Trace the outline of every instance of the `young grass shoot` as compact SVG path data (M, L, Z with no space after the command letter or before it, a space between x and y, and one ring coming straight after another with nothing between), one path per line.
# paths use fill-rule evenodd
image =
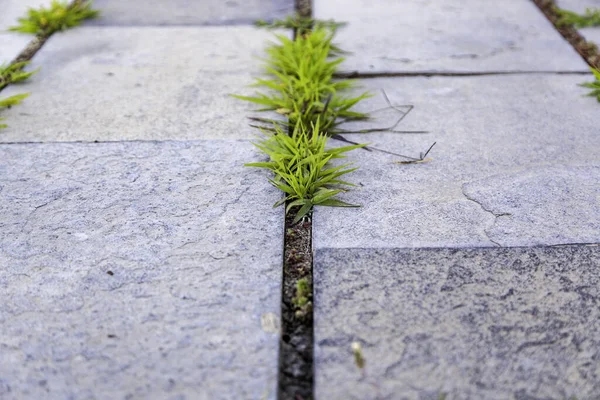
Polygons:
M585 87L591 89L591 93L590 91L586 96L595 97L599 103L600 101L600 69L591 68L593 75L594 73L595 81L581 84L580 86Z
M38 72L37 70L27 72L22 69L29 63L27 62L19 62L21 63L6 64L0 65L0 91L10 84L22 82ZM12 107L12 106L20 104L30 94L19 94L4 99L0 99L0 110ZM7 128L7 124L0 123L0 129ZM5 119L0 118L0 122Z
M42 7L37 9L29 8L25 17L18 19L18 25L9 28L10 31L37 35L48 36L56 32L65 30L80 25L83 20L95 18L99 15L99 11L92 9L92 1L86 1L76 2L71 5L66 1L53 0L48 8Z
M269 77L257 79L255 86L264 90L252 96L234 96L261 106L260 111L271 111L285 116L287 121L262 118L254 119L262 123L259 127L265 136L256 146L269 157L269 161L246 164L252 167L266 168L273 173L272 184L285 193L285 197L274 205L278 206L287 203L286 214L293 208L298 208L294 223L310 213L314 206L357 207L335 198L352 185L340 178L356 169L347 164L335 167L330 164L332 160L344 157L344 153L365 146L360 144L338 148L327 149L327 140L341 121L368 119L368 115L352 111L352 107L369 96L368 92L354 97L345 93L354 87L354 81L333 79L343 58L339 57L340 50L331 43L338 24L324 24L313 21L300 23L295 20L285 20L282 25L294 23L303 30L294 41L282 35L276 35L278 42L267 48L266 71Z
M27 93L23 94L14 95L10 97L2 99L0 99L0 110L12 107L12 106L20 104L25 98L29 96L29 95L30 94ZM1 123L1 121L5 120L4 118L0 118L0 124L0 129L6 128L9 126L8 125Z
M589 27L600 26L600 9L596 9L588 8L583 15L567 10L561 9L557 9L556 12L559 16L557 23L560 26L573 26L576 28L582 28Z

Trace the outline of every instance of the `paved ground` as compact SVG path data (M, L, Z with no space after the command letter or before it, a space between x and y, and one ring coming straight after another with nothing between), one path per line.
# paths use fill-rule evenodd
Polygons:
M51 38L31 62L42 70L27 83L5 89L1 95L32 92L25 104L2 113L10 127L0 134L0 399L274 399L277 373L283 221L282 211L270 206L281 197L258 171L243 168L242 163L259 159L249 140L255 137L246 120L253 109L229 96L253 92L247 86L260 70L258 57L270 35L249 25L254 18L281 17L293 9L292 1L151 1L140 10L136 2L97 0L105 18ZM576 85L592 78L585 63L529 0L504 0L493 7L482 1L419 0L374 2L314 0L315 16L349 21L336 42L352 52L344 71L381 75L362 80L362 86L379 94L361 106L365 111L386 107L381 88L394 104L416 106L397 129L430 131L426 134L374 133L347 137L390 151L415 156L437 140L429 164L397 165L398 157L357 150L350 158L361 167L351 178L359 186L344 199L364 205L359 209L318 209L314 217L316 399L437 399L445 392L449 399L592 399L600 397L599 247L600 239L600 105ZM10 60L26 45L28 37L1 32L0 62ZM3 30L36 1L7 1L0 18ZM360 341L367 361L366 377L354 366L349 345ZM399 115L388 109L368 124L348 126L348 130L390 125ZM580 11L595 0L560 0L562 6ZM464 73L468 76L398 76L404 73Z
M531 72L510 75L409 77L382 77L362 81L363 86L379 94L361 107L368 111L387 106L380 92L383 88L393 104L416 106L397 129L429 131L429 135L381 133L346 135L354 140L370 142L374 147L415 157L437 140L430 164L394 165L401 158L362 150L352 157L360 168L352 177L359 187L344 198L364 206L354 211L326 208L316 210L314 222L315 284L316 397L320 399L436 399L445 394L451 399L555 399L600 397L598 358L600 323L596 314L600 285L594 274L600 267L599 247L576 244L600 242L600 211L599 104L576 85L591 80L590 75L564 74L589 68L530 1L508 0L491 6L478 1L456 2L417 0L402 2L379 2L316 0L315 9L318 17L338 17L351 23L337 38L341 47L354 51L344 69L361 73L390 74L405 72ZM362 343L367 363L366 377L354 366L350 342ZM372 126L390 126L398 117L398 112L382 112ZM347 130L367 128L365 124L355 124ZM522 247L575 244L567 247Z
M248 84L259 69L256 59L269 35L246 24L241 26L231 13L221 20L217 12L181 26L153 26L158 24L181 25L178 15L191 13L186 2L163 4L172 14L161 13L162 21L146 20L143 27L131 27L139 17L131 7L128 12L114 11L124 19L105 27L90 25L52 36L31 63L42 70L29 83L8 88L1 95L32 92L27 102L3 113L11 126L0 134L0 149L0 359L0 399L274 399L277 375L283 215L270 207L281 195L260 175L242 164L257 159L246 120L250 108L228 96L233 93L249 93ZM1 57L7 61L24 48L29 38L3 32ZM3 29L27 8L23 2L9 2L7 14L1 13ZM261 17L279 16L282 9L292 9L293 3L281 1L276 12L264 6ZM250 5L236 7L235 15L246 16ZM236 26L205 26L211 18L219 25L235 21Z

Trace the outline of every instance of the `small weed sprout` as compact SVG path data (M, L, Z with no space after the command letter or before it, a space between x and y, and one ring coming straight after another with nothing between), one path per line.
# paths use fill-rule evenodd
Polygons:
M292 302L297 309L295 315L298 318L302 318L308 314L312 310L311 293L310 284L306 278L302 278L297 281L296 286L296 295L292 298Z
M346 97L343 93L355 87L355 81L346 79L334 79L334 75L344 59L336 56L340 51L332 45L333 33L330 29L319 26L312 31L292 40L282 35L276 35L279 42L267 48L266 71L273 78L269 79L257 78L254 87L264 88L268 91L251 96L234 96L240 99L252 102L263 107L260 111L274 111L287 117L289 121L288 126L292 128L300 121L309 129L319 119L321 132L334 133L334 128L343 121L368 119L368 115L351 110L358 102L369 97L369 92L353 97ZM262 122L276 123L276 121L262 119Z
M23 71L24 67L30 62L17 62L19 63L8 64L4 64L0 65L0 90L4 89L9 84L21 82L27 79L39 71L39 68L33 71L27 72Z
M92 9L92 1L88 1L76 2L71 5L66 1L53 0L49 8L41 7L39 9L29 8L25 17L18 19L18 25L9 28L10 31L47 36L59 31L65 30L79 25L83 20L99 17L99 11Z
M8 98L0 99L0 111L1 109L13 107L12 106L20 104L25 98L29 96L28 92L25 94L20 94L9 97ZM0 123L0 129L5 128L7 128L7 124ZM5 120L2 118L0 118L0 122L1 121Z
M326 149L327 135L321 131L318 120L310 130L305 129L301 122L298 122L291 135L287 135L279 126L275 125L275 133L265 132L266 138L254 144L271 159L267 162L248 163L246 166L265 168L273 172L274 176L270 181L272 185L284 192L286 196L274 204L274 208L287 202L286 212L296 205L300 208L294 220L294 224L310 212L314 205L345 207L358 207L334 198L338 194L346 190L332 187L341 185L352 186L352 184L338 178L355 170L357 168L350 168L350 163L335 167L330 165L331 160L345 157L343 153L365 146L357 145Z
M38 70L27 72L23 71L24 68L29 62L21 62L17 63L0 65L0 91L10 84L22 82L38 72ZM0 109L10 108L12 106L20 104L29 95L29 93L15 95L7 98L0 99ZM7 128L7 125L0 123L0 129ZM0 118L0 122L5 119Z
M587 27L600 26L600 9L596 9L588 8L583 15L568 10L560 9L556 9L556 13L558 14L559 18L557 22L557 26L566 26L571 25L577 28L583 28Z
M358 342L352 342L351 347L354 357L354 361L357 368L363 372L366 364L366 361L363 354L361 344Z
M592 73L594 74L595 80L594 82L584 83L579 85L593 90L587 94L587 96L594 97L596 98L599 103L600 101L600 69L592 68L591 69Z

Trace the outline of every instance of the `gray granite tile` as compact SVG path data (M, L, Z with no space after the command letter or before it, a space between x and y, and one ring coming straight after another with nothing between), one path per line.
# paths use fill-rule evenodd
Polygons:
M143 142L83 144L0 145L0 360L0 399L36 399L274 399L277 373L283 213L270 207L280 196L259 173L241 165L259 157L247 141L201 141L193 142Z
M595 399L600 397L600 372L598 360L600 356L600 281L597 274L600 264L600 246L569 246L548 248L398 250L394 249L320 249L315 254L315 341L316 398L358 400L445 399ZM351 342L361 343L366 364L365 373L361 373L354 363Z
M454 247L521 246L600 242L600 147L598 102L576 85L591 79L591 75L562 76L551 74L452 78L393 78L364 80L363 84L373 91L384 88L394 105L411 104L416 106L397 129L430 131L427 135L380 133L345 135L348 139L370 143L374 147L416 157L436 140L430 163L411 165L394 164L402 158L376 152L354 151L348 158L360 168L347 178L359 185L341 197L345 200L363 206L357 209L317 208L314 221L314 248L391 247ZM384 112L372 114L380 119L347 128L382 127L396 119L398 114ZM382 108L385 104L380 94L360 107L366 111Z
M0 142L27 141L157 140L168 139L238 139L255 137L256 131L248 126L247 118L255 107L234 98L230 94L250 94L254 91L249 86L262 70L257 56L261 56L267 41L272 37L271 33L252 27L153 28L145 27L82 27L52 37L34 58L32 68L42 66L42 70L28 82L17 87L9 87L2 93L7 95L24 91L31 92L31 96L20 106L3 113L10 127L1 133Z
M127 1L117 0L94 0L94 7L102 10L102 17L90 24L111 25L202 25L238 24L250 24L259 19L265 19L282 18L294 12L294 0L252 0L248 1L232 0L223 1L215 0L204 0L200 1L190 0L131 0Z
M343 49L354 53L343 66L344 70L375 73L413 71L459 71L463 72L486 71L581 71L586 69L585 62L560 35L530 0L505 0L492 4L479 0L467 0L459 2L451 0L383 0L375 2L366 0L314 0L314 12L316 17L325 19L332 18L350 23L338 33L336 40Z

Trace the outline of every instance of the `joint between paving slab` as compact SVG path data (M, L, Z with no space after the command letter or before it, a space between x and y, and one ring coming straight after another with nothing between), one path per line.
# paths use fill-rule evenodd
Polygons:
M282 265L281 318L281 330L278 381L278 400L314 399L314 322L312 301L314 303L312 218L304 218L296 224L293 223L293 216L297 210L291 209L289 215L285 215L287 203L284 207L284 257ZM298 282L302 280L308 281L308 304L296 311L295 296L298 296ZM298 16L305 18L312 18L312 0L295 0L295 9ZM295 41L297 34L295 30L293 36Z
M540 75L544 74L551 75L590 75L590 70L580 71L547 71L541 70L539 71L497 71L475 72L432 71L412 72L376 72L372 73L368 72L360 72L356 71L347 73L338 73L334 75L335 78L346 79L371 79L382 78L405 77L465 77L488 76L517 75Z

